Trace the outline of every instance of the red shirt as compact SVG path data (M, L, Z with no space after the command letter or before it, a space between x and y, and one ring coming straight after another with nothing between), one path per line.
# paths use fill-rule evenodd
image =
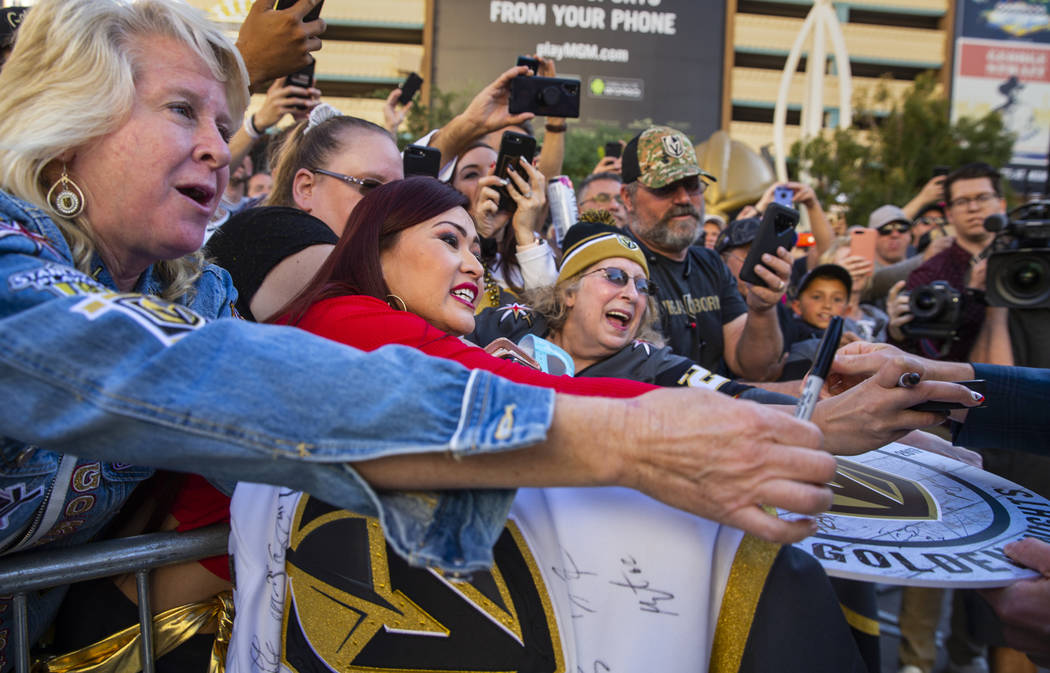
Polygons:
M367 351L391 344L399 344L416 348L429 355L454 360L471 369L483 369L516 382L554 389L559 392L585 396L634 397L658 388L649 384L621 379L601 378L577 378L549 375L512 362L491 356L482 349L468 344L459 338L436 329L420 317L412 313L394 310L384 302L369 296L353 295L331 298L314 304L296 326L323 337Z

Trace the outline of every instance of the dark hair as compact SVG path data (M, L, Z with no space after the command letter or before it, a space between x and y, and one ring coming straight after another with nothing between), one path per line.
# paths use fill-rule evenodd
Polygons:
M946 204L939 202L935 202L926 205L920 209L913 219L912 222L913 224L928 213L935 210L943 216L945 215Z
M283 140L271 154L273 188L264 205L298 207L293 197L293 185L295 176L301 167L312 171L323 167L332 155L351 151L350 137L343 137L344 133L372 132L384 135L393 143L393 138L387 130L373 122L350 116L339 115L327 119L306 131L309 120L304 120L287 132Z
M950 204L951 198L951 186L955 181L967 179L986 178L990 179L994 192L998 197L1002 198L1001 179L1001 174L989 164L982 162L973 162L959 167L946 176L943 184L945 205Z
M588 185L599 180L612 180L618 183L622 184L622 178L620 174L612 172L601 172L599 173L593 173L587 176L579 185L577 189L577 199L581 196Z
M371 296L385 301L389 291L384 279L379 254L394 245L400 232L456 207L468 208L467 198L451 187L431 177L415 176L406 179L389 182L370 191L355 207L350 215L345 229L334 249L306 287L282 309L274 317L288 315L292 324L298 321L312 305L327 298L355 294Z
M455 158L447 184L451 184L455 179L456 175L459 171L460 163L465 155L475 149L482 148L486 148L493 152L498 152L496 150L486 143L482 141L475 141L469 145Z

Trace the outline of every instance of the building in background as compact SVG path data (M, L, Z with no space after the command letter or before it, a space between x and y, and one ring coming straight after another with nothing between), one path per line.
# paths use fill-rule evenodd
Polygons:
M849 53L855 96L878 84L881 78L888 76L887 84L892 93L908 87L918 74L929 70L937 73L943 85L948 86L954 3L950 0L859 0L833 3L842 28ZM771 143L774 107L782 70L794 40L812 3L805 0L780 0L776 2L757 0L729 0L731 6L727 14L727 31L733 35L733 50L727 57L727 83L723 99L723 125L733 138L758 149ZM794 77L789 100L786 138L789 146L797 139L805 76L804 60ZM835 127L839 113L837 81L828 77L823 100L828 127Z

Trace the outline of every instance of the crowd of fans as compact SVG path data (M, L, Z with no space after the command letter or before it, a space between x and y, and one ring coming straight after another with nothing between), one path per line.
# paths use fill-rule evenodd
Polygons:
M979 446L1035 449L1024 438L1046 433L1040 413L1011 415L1010 438L988 433L1006 416L954 381L983 377L1000 396L1026 383L1045 401L1046 372L1001 366L1046 365L1038 348L1017 349L1009 309L985 305L987 216L1005 211L1000 175L987 164L968 164L931 180L908 203L855 214L842 204L828 214L805 182L772 183L760 199L729 218L705 214L704 190L719 177L704 171L686 134L658 125L623 140L621 157L605 156L578 188L579 221L562 235L552 227L547 186L562 172L567 120L547 117L538 157L496 175L497 149L506 130L533 136L533 113L510 114L507 103L513 78L556 74L552 61L505 70L446 125L415 141L440 151L438 177L407 176L394 138L411 104L396 90L385 100L385 127L340 113L316 89L289 85L285 77L310 61L325 23L302 20L317 0L278 10L256 1L234 45L197 12L173 0L43 0L28 11L0 77L7 99L0 103L0 313L5 336L0 375L9 402L0 419L0 554L67 547L102 538L231 523L230 555L158 569L151 577L160 670L561 670L605 670L878 671L878 649L848 624L838 603L873 611L871 585L831 584L814 560L787 544L815 531L813 516L829 507L835 454L857 454L897 440L973 463ZM28 632L43 670L116 670L129 655L121 631L137 621L135 578L116 576L31 595ZM1007 627L1006 639L1045 663L1050 547L1029 539L1005 551L1048 577L985 595ZM765 213L785 192L810 225L753 267L760 284L740 279ZM792 418L793 406L830 320L846 319L839 356L811 421ZM902 613L902 666L929 672L934 651L928 594L914 594ZM908 298L938 282L953 291L956 319L943 331L932 330ZM12 668L16 653L9 597L0 596L0 672ZM587 578L610 572L627 580L629 611L613 595L583 594ZM931 398L961 405L953 417L909 408ZM261 108L244 117L249 89L266 95ZM911 371L923 377L915 387L896 384ZM804 515L779 520L769 505Z

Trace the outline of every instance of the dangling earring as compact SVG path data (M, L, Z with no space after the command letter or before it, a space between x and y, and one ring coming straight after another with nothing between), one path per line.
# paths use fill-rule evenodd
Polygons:
M394 294L387 294L387 302L394 310L398 310L407 312L407 306L404 301L398 296ZM399 304L400 305L395 305L394 300Z
M82 213L84 206L84 195L78 185L68 176L65 165L63 165L63 171L61 176L51 187L47 195L47 201L54 211L64 218L74 218Z

